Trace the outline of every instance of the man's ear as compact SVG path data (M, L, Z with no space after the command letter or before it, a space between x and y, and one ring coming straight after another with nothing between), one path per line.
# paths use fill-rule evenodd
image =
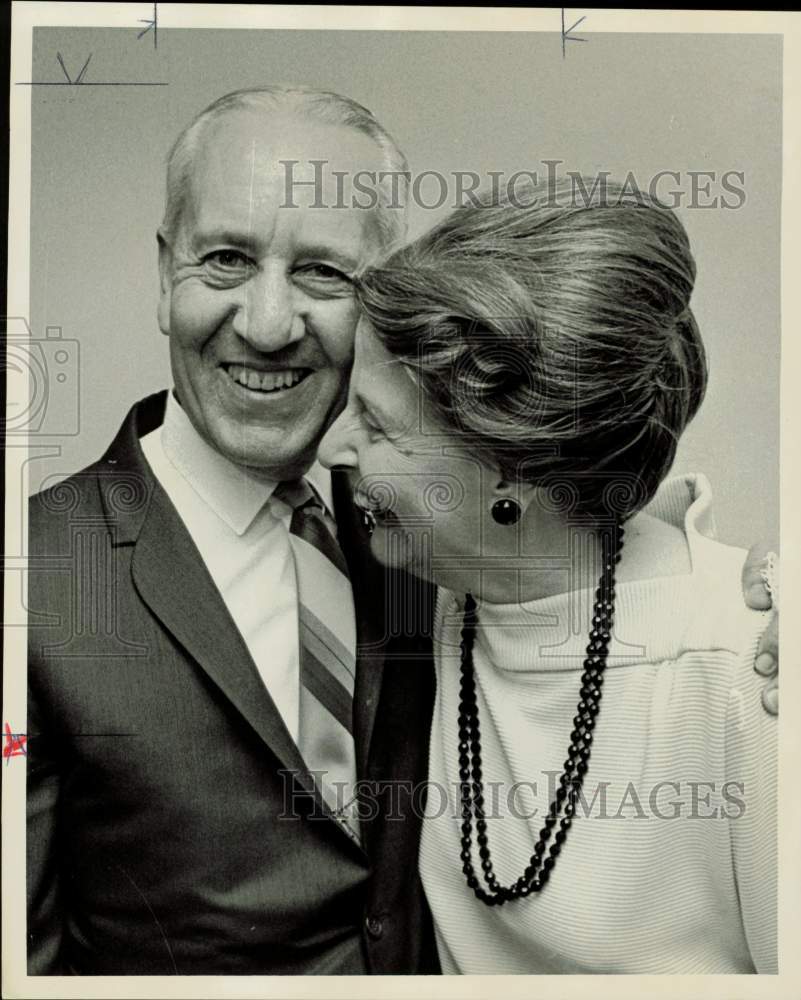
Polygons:
M160 293L157 313L159 326L163 334L169 336L170 330L171 294L172 286L173 252L162 230L160 228L157 232L158 250L158 262L160 286Z

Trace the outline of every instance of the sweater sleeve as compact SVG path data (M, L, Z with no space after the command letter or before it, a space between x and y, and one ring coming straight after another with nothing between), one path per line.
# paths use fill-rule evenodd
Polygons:
M777 828L777 765L778 719L763 710L760 700L760 689L764 681L753 669L758 640L768 623L770 614L751 612L748 633L736 662L729 699L726 722L726 786L725 790L734 872L744 930L755 969L759 973L777 973L777 891L778 873Z

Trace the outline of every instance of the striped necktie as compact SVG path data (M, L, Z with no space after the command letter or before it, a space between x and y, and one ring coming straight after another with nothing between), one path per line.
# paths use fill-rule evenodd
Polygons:
M305 479L280 484L274 495L293 508L290 526L290 535L297 576L300 661L299 748L309 770L314 774L323 799L337 819L353 839L359 841L359 828L355 797L356 772L353 733L353 698L355 675L356 628L351 587L345 559L327 522L323 503Z

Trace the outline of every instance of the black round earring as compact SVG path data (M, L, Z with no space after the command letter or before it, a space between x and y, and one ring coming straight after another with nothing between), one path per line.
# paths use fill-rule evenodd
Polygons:
M496 523L503 525L511 525L517 523L522 515L522 507L517 501L511 498L506 497L497 499L492 505L491 510L491 515Z

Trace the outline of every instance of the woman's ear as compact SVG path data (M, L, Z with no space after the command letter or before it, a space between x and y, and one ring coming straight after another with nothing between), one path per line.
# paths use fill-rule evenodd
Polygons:
M491 484L491 494L494 499L509 497L516 498L525 509L530 504L536 495L537 491L536 485L518 480L507 479L499 468L493 466L488 476L488 480Z

